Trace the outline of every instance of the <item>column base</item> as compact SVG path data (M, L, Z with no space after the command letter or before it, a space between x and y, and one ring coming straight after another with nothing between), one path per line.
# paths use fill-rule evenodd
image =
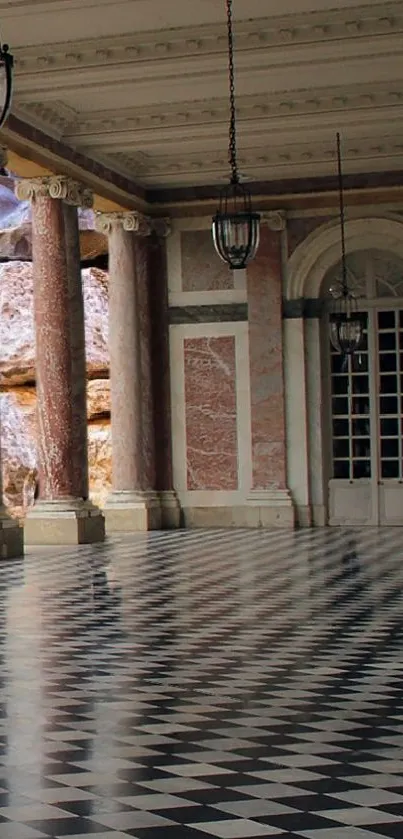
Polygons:
M24 556L24 530L15 519L8 515L4 507L0 507L0 560L17 558Z
M162 516L160 500L157 493L150 491L114 491L107 498L104 510L107 533L118 532L134 532L156 530L162 529Z
M176 492L171 490L172 491L160 491L159 494L161 509L161 523L162 529L178 529L181 525L181 510L178 498Z
M105 541L105 520L101 510L89 501L83 501L79 499L64 499L66 500L45 501L39 500L29 512L25 520L25 544L30 545L69 545L90 544Z

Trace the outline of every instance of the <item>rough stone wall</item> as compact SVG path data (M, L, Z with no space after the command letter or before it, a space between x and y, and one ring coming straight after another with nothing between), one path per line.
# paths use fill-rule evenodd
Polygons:
M22 517L33 501L36 473L36 430L35 343L33 313L33 292L32 263L14 261L0 265L0 414L3 481L5 502L13 514ZM110 416L108 338L108 279L105 272L92 268L83 270L88 386L88 421L90 488L91 496L95 503L102 505L111 484L111 439Z

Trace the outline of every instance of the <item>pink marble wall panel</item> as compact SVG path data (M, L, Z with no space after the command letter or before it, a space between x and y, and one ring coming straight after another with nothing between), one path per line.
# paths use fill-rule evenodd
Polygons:
M182 272L182 291L203 291L233 289L233 275L229 268L217 255L212 242L211 231L209 230L183 231L181 235Z
M250 357L253 487L257 489L285 488L286 474L285 445L285 422L282 331L281 248L281 233L271 231L263 225L261 232L261 241L257 256L247 269Z
M141 412L143 475L143 489L150 490L155 488L155 462L153 416L153 402L151 364L151 330L149 296L149 239L136 236L134 245L136 272L138 315L140 334L140 370L141 392Z
M289 219L287 223L288 253L290 257L297 247L315 230L320 226L330 221L331 217L324 216L322 217L316 216L318 217L305 217Z
M185 339L184 349L186 423L187 453L187 490L236 490L238 486L236 385L235 336Z

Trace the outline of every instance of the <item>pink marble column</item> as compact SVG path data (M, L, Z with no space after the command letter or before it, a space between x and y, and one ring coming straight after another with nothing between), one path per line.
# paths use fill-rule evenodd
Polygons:
M266 517L268 524L293 524L294 519L291 501L286 484L286 450L282 312L282 232L278 223L273 230L268 223L262 224L260 246L256 257L247 268L251 396L252 456L252 470L253 476L252 497L258 498L267 506Z
M38 191L32 202L32 242L34 273L34 311L36 338L37 416L38 428L38 446L40 499L50 500L72 498L76 497L76 485L73 424L72 354L70 340L69 294L63 207L62 201L51 198L49 194L42 194Z
M80 247L78 217L77 207L71 204L63 203L68 285L70 332L72 398L72 431L74 439L73 465L74 469L74 485L77 496L87 500L89 493L88 464L87 396L86 391L86 369L84 307L80 260Z
M39 496L34 507L27 516L25 529L27 541L38 544L72 544L100 541L104 539L104 520L101 512L88 501L88 476L85 347L84 318L80 263L78 223L76 205L83 202L86 207L92 199L88 192L75 182L63 177L50 177L18 182L16 189L17 197L32 200L32 238L34 289L34 312L36 343L36 374Z
M148 284L148 249L145 239L150 233L150 225L143 216L128 212L99 216L97 227L109 235L109 337L112 437L112 492L105 507L107 529L129 531L155 529L161 526L161 511L159 499L154 487L155 481L150 344L150 330Z

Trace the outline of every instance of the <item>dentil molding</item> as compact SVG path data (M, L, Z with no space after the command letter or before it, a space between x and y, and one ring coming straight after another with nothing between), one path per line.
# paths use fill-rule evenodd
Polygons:
M15 193L17 198L22 201L31 201L40 196L46 196L58 200L62 200L69 204L86 209L90 209L93 205L93 194L89 189L80 183L66 176L47 176L38 178L18 180L15 184Z

